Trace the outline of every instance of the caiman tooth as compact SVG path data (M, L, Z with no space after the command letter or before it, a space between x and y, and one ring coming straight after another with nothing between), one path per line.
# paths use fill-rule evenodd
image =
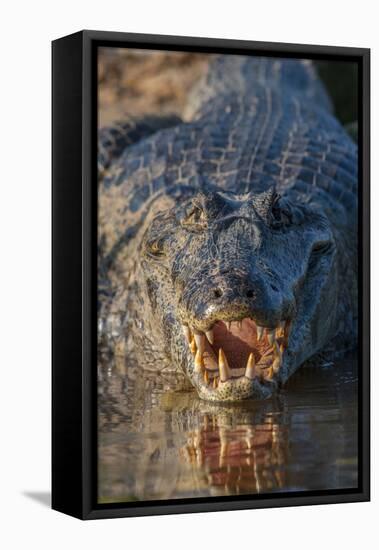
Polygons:
M285 346L283 342L280 346L280 352L282 356L283 356L283 355L285 351Z
M188 343L190 344L192 339L192 336L190 328L186 325L182 325L182 329L185 337Z
M250 353L247 363L245 373L245 377L252 379L255 377L255 358L253 353Z
M230 321L227 322L227 328L229 332L231 330L232 322Z
M287 322L283 321L280 321L278 324L278 325L275 330L276 336L276 338L279 338L284 336L285 324Z
M194 336L196 344L198 350L200 351L201 355L203 354L205 347L205 337L203 333L200 333L196 334L196 332Z
M218 378L216 375L213 379L213 387L215 390L218 386Z
M210 331L206 331L206 337L208 341L211 345L214 343L214 336L213 329L208 330Z
M239 320L237 323L238 329L241 330L242 328L242 320Z
M208 386L209 383L209 376L207 370L205 370L204 373L203 377L204 381Z
M263 328L263 327L257 325L257 341L260 341L262 338L264 329Z
M275 330L270 330L266 329L266 333L268 342L271 346L273 344L275 337Z
M220 380L224 382L228 380L231 376L230 368L229 367L225 353L224 353L222 348L219 349L219 354L218 363L220 375Z
M199 351L199 349L196 353L195 360L195 372L201 373L203 371L204 367L204 363L202 355Z
M195 355L197 347L196 346L195 338L193 336L190 344L190 348L193 355L194 353Z
M279 345L277 341L275 340L273 344L273 349L275 358L276 357L280 357L281 354Z
M273 378L274 370L273 372L273 367L272 365L266 369L266 379L272 380L271 379Z

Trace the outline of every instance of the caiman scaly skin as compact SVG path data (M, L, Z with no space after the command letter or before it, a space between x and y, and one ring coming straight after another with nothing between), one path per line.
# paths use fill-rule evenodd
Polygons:
M334 116L327 95L310 61L230 56L218 56L210 66L209 71L192 96L185 122L172 118L129 121L99 133L99 344L114 350L118 345L127 360L144 370L182 370L203 399L218 401L263 398L272 394L305 361L325 350L332 355L355 345L357 326L357 147ZM253 364L245 376L231 366L233 352L223 355L215 349L215 361L221 362L220 372L194 354L205 346L211 352L204 334L214 328L219 347L231 321L236 340L252 330ZM265 365L264 356L272 358Z

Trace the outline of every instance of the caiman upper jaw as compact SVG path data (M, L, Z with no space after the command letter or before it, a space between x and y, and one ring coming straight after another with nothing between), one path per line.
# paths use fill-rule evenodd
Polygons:
M201 397L213 400L236 400L250 397L254 394L262 393L261 385L265 382L274 382L283 363L283 359L288 343L291 325L291 321L281 321L276 328L265 328L256 324L252 318L246 318L227 322L218 320L205 333L187 325L182 325L183 332L193 356L193 369L190 376Z

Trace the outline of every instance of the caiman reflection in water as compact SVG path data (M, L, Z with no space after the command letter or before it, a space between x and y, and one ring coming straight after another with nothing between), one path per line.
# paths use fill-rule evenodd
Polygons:
M348 488L357 487L357 393L356 356L350 355L339 364L301 368L273 400L227 404L217 404L199 400L183 378L136 373L107 359L100 363L99 430L99 502L114 502L244 494Z

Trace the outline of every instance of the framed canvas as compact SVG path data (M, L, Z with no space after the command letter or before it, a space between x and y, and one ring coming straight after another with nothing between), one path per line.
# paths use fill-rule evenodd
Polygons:
M53 295L52 508L83 519L363 501L369 500L370 457L369 318L369 50L365 49L84 31L53 41Z

